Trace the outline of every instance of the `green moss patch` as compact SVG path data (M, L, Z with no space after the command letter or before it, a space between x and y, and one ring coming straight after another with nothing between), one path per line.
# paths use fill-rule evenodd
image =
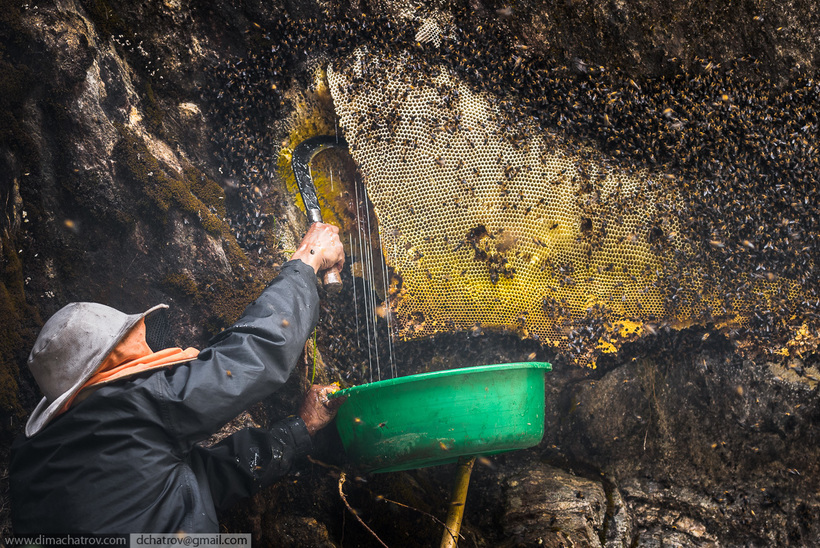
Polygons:
M253 281L243 282L234 280L220 279L209 286L205 296L212 315L206 322L205 327L211 334L215 334L232 324L239 318L245 307L257 297L265 287L262 283Z
M226 213L224 192L218 184L202 172L193 166L184 166L183 171L193 193L206 205L214 208L219 215L224 217Z
M162 222L167 222L167 213L175 208L195 216L207 232L220 240L234 275L229 279L217 278L197 281L192 275L185 273L172 273L165 277L162 284L172 292L191 299L193 303L206 309L210 317L205 326L212 333L216 333L237 319L246 305L260 294L265 284L245 277L252 271L248 259L238 244L229 227L220 217L225 215L225 196L221 187L194 166L185 165L181 176L164 166L149 150L145 144L135 132L123 126L119 126L121 139L114 149L114 156L120 166L126 168L125 177L137 187L140 204Z
M189 274L180 272L168 274L164 280L165 285L188 297L195 297L198 293L197 285L195 279Z
M181 177L163 166L158 159L153 156L143 141L131 130L122 126L118 126L122 137L112 153L120 165L126 168L128 177L136 184L145 204L149 204L163 221L167 219L165 215L171 208L175 207L196 217L206 231L215 236L221 236L226 227L224 222L210 210L207 204L195 194L195 190L201 191L206 201L217 204L224 201L224 194L216 184L209 180L203 183L201 174L193 167L187 168ZM219 208L213 204L213 209L219 212ZM220 210L224 213L224 204Z

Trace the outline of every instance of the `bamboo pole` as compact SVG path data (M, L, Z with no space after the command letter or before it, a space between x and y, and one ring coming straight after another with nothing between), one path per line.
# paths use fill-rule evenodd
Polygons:
M462 522L471 473L475 462L475 457L460 457L458 463L456 475L451 495L449 508L444 532L441 541L440 548L456 548L458 542L459 534Z

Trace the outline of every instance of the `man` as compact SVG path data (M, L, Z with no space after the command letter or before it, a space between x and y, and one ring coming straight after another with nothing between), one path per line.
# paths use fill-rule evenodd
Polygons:
M204 351L158 348L157 335L162 331L160 305L138 315L128 315L96 303L71 303L56 313L44 326L29 357L29 366L45 396L32 414L23 435L13 444L10 477L14 533L47 533L218 532L217 511L285 476L294 461L311 449L311 437L333 419L339 402L328 403L329 387L311 387L297 416L283 420L269 429L243 429L208 449L197 445L250 405L268 396L286 382L318 318L317 273L345 263L337 227L315 223L279 275L233 326L216 337Z

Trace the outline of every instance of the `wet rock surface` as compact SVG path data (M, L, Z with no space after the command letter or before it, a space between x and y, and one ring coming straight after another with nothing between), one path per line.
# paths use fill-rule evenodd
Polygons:
M584 380L573 389L565 424L555 424L558 434L545 454L573 462L582 461L605 474L620 491L635 528L636 537L650 545L674 542L683 545L733 544L812 545L817 534L816 525L807 526L804 516L817 510L816 484L817 392L804 384L786 380L766 364L757 364L735 358L730 347L693 345L674 363L663 355L637 358L608 372L599 380Z
M601 546L599 532L603 532L607 509L607 495L601 483L587 480L547 465L525 462L519 470L511 471L504 481L506 500L505 511L502 521L505 525L504 533L508 536L517 539L519 544L553 546L574 545Z
M171 304L175 343L203 346L211 335L230 323L274 275L306 223L275 167L275 151L259 151L261 173L250 186L242 177L252 148L274 147L288 137L290 100L308 86L308 55L284 57L266 111L256 104L227 116L216 94L251 94L247 88L214 89L229 66L232 74L251 69L235 65L266 40L263 27L321 16L324 4L136 2L62 0L24 4L0 1L0 353L0 457L5 470L10 443L41 396L24 363L41 323L64 304L78 300L101 301L133 314L162 301ZM395 347L399 373L530 359L556 361L547 383L546 437L537 448L488 458L476 467L467 501L462 546L808 546L820 544L820 401L816 355L742 357L731 339L696 328L679 332L663 330L600 361L595 371L567 365L534 342L488 332L441 336ZM581 75L589 65L620 66L627 79L663 74L671 57L685 64L755 55L773 86L796 73L815 78L818 62L817 12L808 1L756 7L647 1L635 4L584 2L552 4L525 1L511 6L471 1L472 18L492 17L525 39L529 54L555 58ZM347 511L337 490L340 471L348 470L347 498L362 519L390 546L428 546L438 541L454 469L450 466L392 474L355 476L334 432L320 436L312 460L301 464L294 476L222 516L226 531L251 532L261 546L376 546L380 544ZM345 292L325 298L317 341L329 369L318 368L317 380L362 381L371 373L355 327L351 273L345 271ZM263 425L291 412L312 375L313 352L306 352L286 389L251 410L252 422ZM389 16L415 33L401 4L329 3L330 12ZM0 534L10 533L5 479L1 480ZM311 53L312 58L337 56L348 44L326 44ZM287 48L291 35L268 36L265 48ZM215 136L236 133L231 143Z

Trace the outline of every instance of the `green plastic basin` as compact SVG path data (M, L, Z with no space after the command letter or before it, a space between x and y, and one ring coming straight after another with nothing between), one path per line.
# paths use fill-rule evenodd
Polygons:
M490 365L427 373L381 381L341 390L330 397L347 396L347 401L339 408L336 424L348 458L363 469L374 472L398 471L455 462L460 456L488 455L538 445L544 433L544 372L551 369L551 364L542 362L518 363Z

